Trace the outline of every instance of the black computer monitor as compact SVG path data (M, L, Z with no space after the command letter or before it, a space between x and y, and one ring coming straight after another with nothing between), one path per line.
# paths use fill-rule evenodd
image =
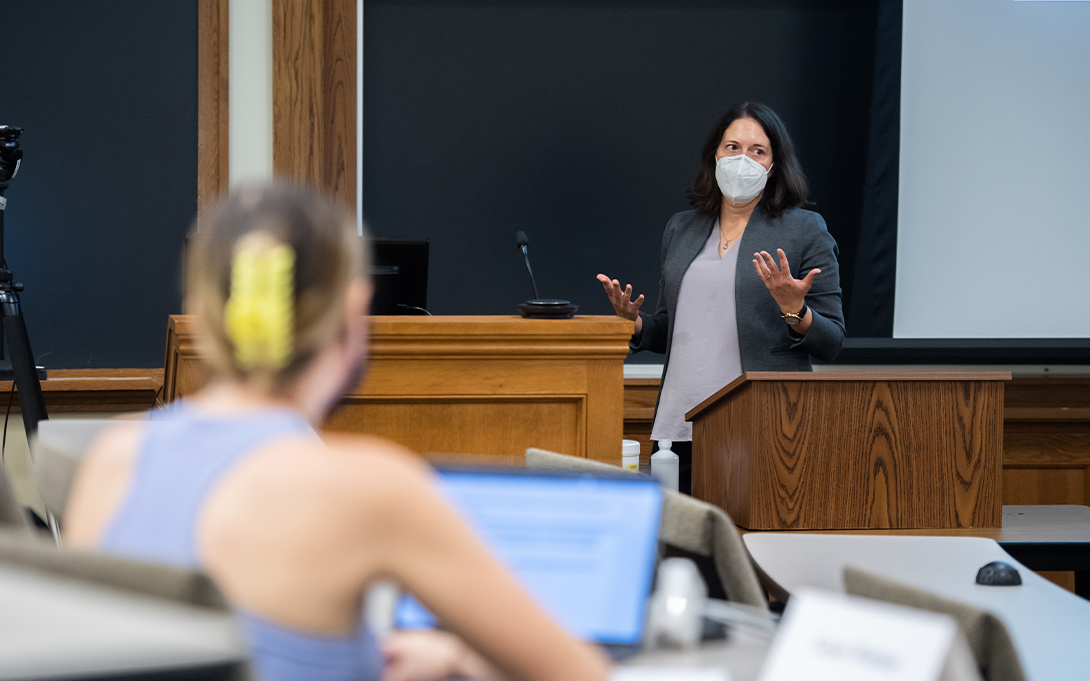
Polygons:
M374 285L374 294L371 306L371 315L427 315L426 306L429 242L400 240L374 239L372 243L372 258L371 273Z

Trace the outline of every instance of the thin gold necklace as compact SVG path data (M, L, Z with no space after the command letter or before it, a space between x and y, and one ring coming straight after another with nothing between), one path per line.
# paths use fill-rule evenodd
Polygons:
M724 237L721 232L721 238L722 240L720 248L724 250L729 249L730 243L739 239L746 229L744 225L743 228L737 232L734 236L730 237Z

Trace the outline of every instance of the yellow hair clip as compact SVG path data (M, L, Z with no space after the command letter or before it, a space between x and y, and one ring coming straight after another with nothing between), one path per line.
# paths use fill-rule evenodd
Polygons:
M294 279L295 253L290 247L282 243L271 247L247 247L243 245L233 258L230 296L226 304L225 319L226 332L234 344L237 362L245 369L264 367L281 370L290 361L293 343Z

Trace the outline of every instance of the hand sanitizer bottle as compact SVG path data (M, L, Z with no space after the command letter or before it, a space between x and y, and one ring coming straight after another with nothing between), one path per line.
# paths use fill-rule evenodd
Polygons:
M658 449L651 457L651 469L652 477L658 480L663 487L678 492L679 482L679 456L671 450L672 440L659 440Z

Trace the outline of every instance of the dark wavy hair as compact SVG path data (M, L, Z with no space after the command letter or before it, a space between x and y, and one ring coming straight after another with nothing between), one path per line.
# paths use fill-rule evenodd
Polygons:
M808 184L797 157L793 143L781 119L771 108L757 102L743 102L730 108L720 119L705 141L701 154L701 167L692 187L687 193L690 204L703 214L718 215L723 197L715 177L716 153L726 129L737 119L748 118L755 120L762 128L770 141L774 168L768 179L760 205L770 217L779 217L786 209L806 205L808 197Z

